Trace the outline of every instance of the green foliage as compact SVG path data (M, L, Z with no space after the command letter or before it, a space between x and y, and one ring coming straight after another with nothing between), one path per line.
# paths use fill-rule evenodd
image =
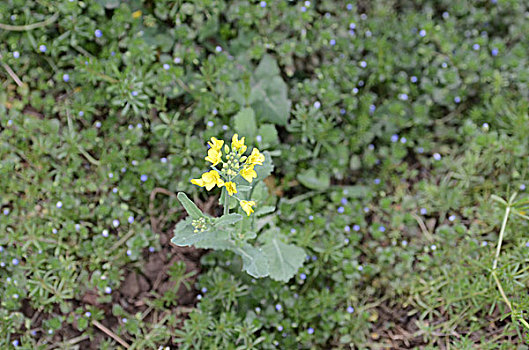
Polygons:
M529 340L524 322L529 320L526 200L529 151L527 2L510 0L466 2L432 1L267 1L30 1L0 1L0 319L0 349L87 348L113 349L121 346L93 323L97 320L135 349L181 348L185 349L398 348L434 348L525 349ZM252 188L241 178L239 193L260 203L251 217L232 212L239 204L230 201L231 214L222 217L220 206L188 181L204 170L204 141L213 136L227 138L236 132L247 135L248 145L268 150L266 158L274 157L274 166L256 166L260 181ZM181 256L201 254L191 249L170 250L167 234L180 231L178 243L213 249L192 265ZM176 192L187 193L207 213L184 218ZM125 296L131 272L146 279L155 260L154 272L136 297ZM506 224L496 269L492 270L508 199L518 191ZM201 217L213 227L210 231L186 234ZM300 268L290 281L250 277L274 274L277 279ZM294 243L308 255L302 267ZM294 257L292 264L273 265ZM499 279L510 308L497 285Z

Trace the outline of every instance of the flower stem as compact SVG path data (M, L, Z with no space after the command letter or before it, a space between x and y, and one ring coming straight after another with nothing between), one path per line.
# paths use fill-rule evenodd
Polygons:
M226 188L225 188L222 189L224 198L223 202L225 203L223 204L224 208L224 215L230 214L229 213L229 198L228 193Z

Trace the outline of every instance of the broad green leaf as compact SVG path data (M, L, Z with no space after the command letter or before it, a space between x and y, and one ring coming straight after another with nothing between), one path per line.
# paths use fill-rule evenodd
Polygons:
M296 274L298 270L303 264L306 255L303 249L294 245L286 244L274 237L269 243L263 246L263 251L266 255L268 259L270 277L277 281L287 282Z
M268 276L269 272L269 263L267 257L260 248L255 248L248 244L244 244L240 247L235 247L234 252L241 256L243 263L243 269L250 275L254 277L259 278Z
M286 125L290 114L291 102L287 96L287 86L281 77L279 68L274 58L269 55L265 55L258 66L253 76L252 87L249 101L253 109L258 120L262 121L266 120L279 125Z
M243 216L239 214L233 213L231 214L224 215L217 219L215 223L215 226L220 226L231 225L238 222L243 219Z
M323 190L327 189L330 185L330 176L325 173L321 173L319 176L313 168L310 168L298 174L297 177L301 184L311 189L318 190Z
M264 206L262 207L257 207L253 215L258 216L260 216L265 215L271 213L276 209L275 206Z
M190 225L188 225L188 229L177 228L179 226L175 227L175 236L171 240L172 243L178 246L190 246L202 241L212 241L217 239L221 234L220 232L213 230L195 233L193 227Z
M257 127L255 118L255 114L252 108L248 107L243 109L237 113L234 117L234 126L235 130L239 133L239 135L247 137L249 139L253 139L255 136L257 131Z
M204 217L203 213L198 208L187 196L184 192L179 192L177 196L177 198L184 207L186 211L193 219L197 219L201 217Z
M279 140L277 131L275 125L271 124L265 124L260 126L257 132L257 135L261 136L261 143L263 144L267 144L274 145L279 143Z

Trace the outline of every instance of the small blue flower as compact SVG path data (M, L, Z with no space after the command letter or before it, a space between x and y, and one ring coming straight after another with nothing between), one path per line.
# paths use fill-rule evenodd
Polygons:
M352 306L348 306L346 310L349 314L353 313L354 312L354 308Z
M275 308L277 311L281 311L282 310L282 306L280 304L276 304L275 307Z
M311 6L311 2L307 0L304 2L304 3L306 7L310 7Z
M363 267L364 266L360 265L356 268L360 271L363 271Z
M98 128L100 128L102 124L101 123L100 121L96 121L95 123L95 127Z
M371 113L372 115L375 111L376 109L376 106L372 104L372 105L369 106L370 115Z
M359 89L355 87L355 88L352 89L353 94L357 94L359 91Z
M480 49L480 45L476 43L473 45L473 50L477 50L476 51Z
M35 330L31 330L30 333L32 336L36 336L37 335L37 331Z
M207 124L208 127L213 127L214 126L214 122L212 121L208 121Z
M223 50L221 46L216 46L216 49L215 47L216 52L220 53L221 51L222 53L222 49Z
M170 65L166 63L164 64L163 65L163 69L165 70L169 70L170 69Z
M155 252L155 248L151 246L151 247L148 248L149 252L151 252L151 253Z
M261 141L262 143L262 136L261 135L257 135L256 137L256 141L260 143Z
M317 260L317 256L313 255L311 258L312 261L316 261Z
M113 225L114 227L118 227L120 224L119 220L118 219L114 219L113 221Z
M278 325L277 328L278 331L283 331L284 328L282 327L284 326Z
M305 273L301 273L300 275L300 279L302 280L306 280L306 276L307 277Z
M50 335L54 334L53 333L53 330L51 329L50 329L46 332Z
M344 213L345 210L343 206L341 206L337 209L338 213L342 214L340 213Z
M419 34L421 37L425 37L427 33L426 34L426 30L422 29L421 29L419 33Z
M307 10L305 6L302 6L301 8L301 12L306 12L306 10Z
M376 185L380 184L381 180L379 178L375 178L377 179L374 179L373 183L374 181L374 184L378 184Z
M365 61L360 61L359 65L361 65L359 66L363 68L367 67L367 62Z
M14 51L13 53L13 57L16 59L18 59L20 57L20 53L18 51Z
M307 331L308 334L311 335L314 333L314 329L311 327L309 327Z
M75 230L78 231L79 231L81 226L79 224L75 224Z
M17 266L19 264L19 260L17 258L13 258L12 260L12 264L15 266Z
M481 244L482 247L484 247L488 245L488 242L487 241L483 241Z
M455 96L457 97L454 97L454 102L456 103L460 103L461 102L461 98L459 96Z
M419 79L415 76L412 76L411 75L410 80L412 83L416 83L418 80Z
M404 248L405 247L408 245L408 242L405 240L403 240L401 244Z
M348 238L345 238L344 240L344 244L346 244L346 245L350 243L348 242L350 242Z
M335 39L331 39L329 43L332 47L333 46L336 44L336 40Z
M69 75L70 74L63 74L63 80L64 82L68 82L70 78Z
M212 114L215 115L219 114L218 113L218 111L216 108L212 110Z
M53 228L52 231L53 234L57 234L57 232L58 232L56 228Z
M134 217L133 216L130 216L128 217L128 221L131 225L134 221Z
M343 197L342 197L340 202L341 202L342 205L346 205L348 202L347 198Z
M353 226L353 230L357 232L360 230L360 226L356 224L354 225Z
M113 58L116 54L115 51L111 51L111 55Z
M5 208L3 211L3 213L5 216L9 215L10 211L9 208ZM0 249L0 253L2 250L3 249Z
M163 157L160 159L161 163L165 163L163 164L167 163L167 158L165 157Z
M417 150L417 152L421 154L424 153L424 148L422 147L418 147Z
M399 99L403 101L407 101L408 99L408 95L406 93L403 93L399 94Z
M497 56L499 52L500 51L496 48L493 48L491 51L492 56Z
M113 178L114 174L113 176L113 173L109 172L111 173L108 173L108 177L111 178Z
M60 201L59 201L56 203L56 207L60 209L61 207L62 209L63 203Z
M296 229L295 228L291 228L290 231L291 235L292 234L296 233Z
M201 292L205 294L208 290L206 287L203 287L201 290Z
M132 251L130 249L126 251L127 256L131 256L132 255Z
M177 64L181 63L181 58L179 57L175 57L173 61L176 65Z
M346 9L349 11L351 11L353 9L353 5L349 3L349 4L346 5Z
M102 231L102 236L104 237L108 237L109 235L108 229L107 231L106 229Z
M380 226L379 229L380 232L385 232L386 230L387 229L383 226Z
M400 141L403 145L404 144L407 142L407 139L404 137L401 137Z
M118 192L118 188L116 187L115 186L112 190L113 193L117 193Z
M84 116L84 112L83 111L79 111L78 114L80 117Z
M266 1L261 1L260 3L260 7L263 8L265 8L267 5Z
M105 293L107 294L111 294L112 290L111 287L107 286L106 288L105 286Z
M398 141L399 140L399 136L397 134L393 134L391 137L391 142L395 142L394 143Z
M138 91L135 91L135 90L131 92L132 96L134 96L134 97L138 96Z
M449 216L448 220L452 222L455 221L456 217L455 215L450 215L452 216Z
M441 155L438 153L434 153L433 156L433 158L437 161L441 160Z
M39 48L40 52L44 53L45 52L47 51L47 47L44 45L40 45Z
M148 180L148 176L144 174L142 175L141 175L140 179L142 182L146 182Z
M309 215L308 219L311 221L315 218L314 217L313 215Z
M364 207L363 210L366 214L367 213L371 210L367 207Z
M445 19L449 18L449 16L450 16L448 12L446 12L446 11L442 13L442 17Z
M228 128L228 125L222 125L222 129L225 131L228 130L229 126ZM261 137L259 134L256 138L258 137L261 138ZM259 139L258 142L260 142Z
M122 173L125 173L127 169L125 168L127 167L123 167L121 170Z
M368 149L372 151L373 149L374 151L375 147L373 144L369 144L368 147Z
M421 208L420 211L421 216L422 215L426 215L427 213L427 209L425 208Z
M125 323L129 322L128 321L127 318L122 318L122 322Z
M528 241L525 245L525 246L529 248L529 243Z
M314 102L314 108L319 109L321 107L321 103L319 101L315 101L317 102Z
M519 187L520 190L523 191L526 189L526 185L524 184L520 184Z
M352 22L349 24L349 29L353 30L356 29L356 24Z
M436 245L434 244L433 243L430 247L431 250L434 251L437 249Z
M85 313L86 318L87 317L91 317L91 313L92 312L88 311L86 312Z
M98 38L102 37L102 35L103 35L101 30L97 29L96 29L94 33L95 37Z
M19 345L19 340L13 340L12 343L14 347L18 347Z

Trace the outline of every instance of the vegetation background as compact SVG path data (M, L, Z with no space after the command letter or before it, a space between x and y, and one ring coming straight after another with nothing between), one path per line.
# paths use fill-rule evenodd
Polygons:
M433 348L450 349L527 349L529 297L529 234L525 214L529 128L528 2L515 0L452 1L448 0L305 1L135 0L9 0L0 2L0 349L157 349L163 347L190 349L329 349ZM236 132L247 137L248 144L270 152L276 168L266 182L268 201L278 206L274 222L288 242L303 247L309 259L288 283L252 278L242 271L240 258L230 253L171 247L172 228L184 215L174 193L184 191L211 216L219 214L218 193L211 196L188 182L206 169L204 155L209 137L229 139ZM497 270L492 270L503 218L507 217ZM491 195L507 200L517 191L515 214L505 216L506 205Z

